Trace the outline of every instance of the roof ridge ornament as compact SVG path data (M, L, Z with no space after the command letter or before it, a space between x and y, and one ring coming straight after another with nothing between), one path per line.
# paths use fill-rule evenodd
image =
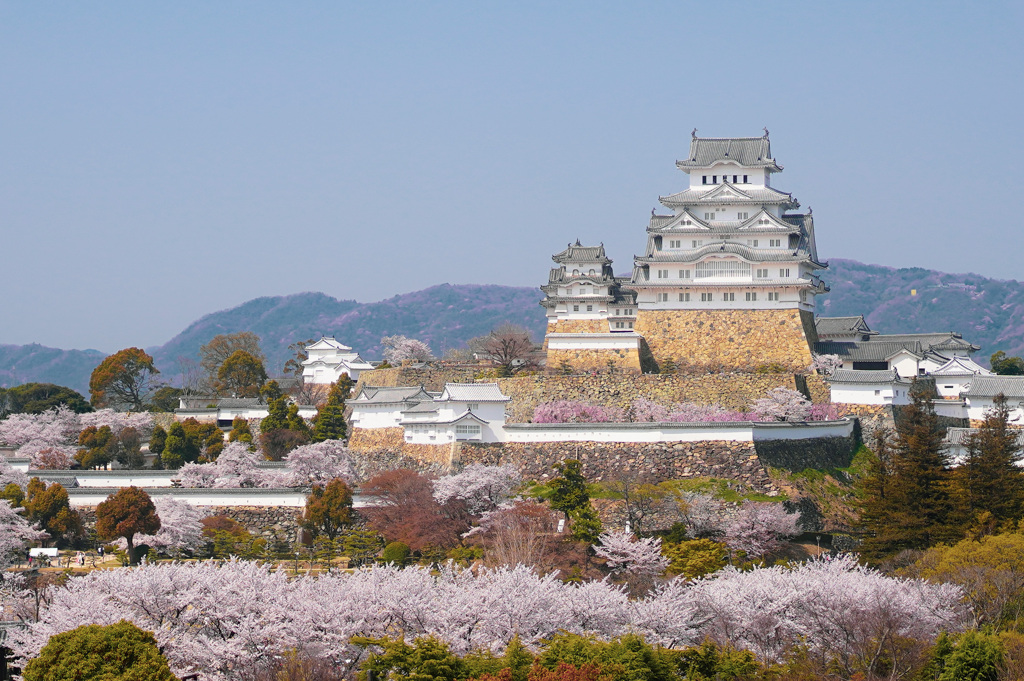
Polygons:
M763 138L767 139L769 136L769 131L767 127L764 127L763 129L764 133Z
M692 131L691 133L692 139L696 139L697 137L697 128L695 127Z

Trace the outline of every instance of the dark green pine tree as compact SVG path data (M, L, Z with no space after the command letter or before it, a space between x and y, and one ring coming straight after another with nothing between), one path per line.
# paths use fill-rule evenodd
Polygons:
M865 496L862 507L861 529L865 532L861 552L870 559L878 560L906 549L925 549L938 543L958 539L963 533L955 525L954 501L951 492L951 476L943 430L931 402L931 395L913 390L913 402L902 410L889 463L879 462L863 485Z
M995 399L993 408L986 412L984 420L976 432L967 438L965 459L954 473L954 486L964 522L970 525L990 523L1003 524L1020 519L1024 508L1024 475L1018 465L1022 455L1019 437L1022 431L1010 427L1010 411L1005 396L1000 394Z
M266 433L276 430L288 429L288 407L287 398L282 396L268 401L268 416L263 419L260 424L260 433Z
M343 375L331 388L326 403L319 409L316 417L312 440L317 443L326 440L338 440L345 439L347 432L347 427L344 416L346 401L351 389L352 381L347 375Z

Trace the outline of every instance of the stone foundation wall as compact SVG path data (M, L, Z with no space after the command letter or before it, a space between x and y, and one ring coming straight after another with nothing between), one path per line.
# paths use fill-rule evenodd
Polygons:
M787 310L639 310L634 331L644 337L658 366L674 365L690 372L700 373L710 370L752 371L761 366L775 365L795 373L803 373L811 363L811 349L814 338L813 314L791 309Z
M638 444L581 442L577 443L461 443L458 464L484 463L490 465L509 464L515 466L525 478L542 481L553 475L552 464L568 459L581 460L584 475L592 482L614 479L621 476L634 476L656 481L697 477L726 478L741 481L753 489L765 493L778 492L757 455L752 442L707 441L694 443L650 443Z
M799 389L794 374L752 374L748 373L692 375L680 374L649 374L637 375L598 373L594 375L557 375L504 378L496 380L503 393L512 399L507 408L509 423L531 421L534 408L542 402L567 399L627 409L635 399L642 397L667 406L680 402L692 402L700 404L717 404L730 409L745 410L755 401L777 387Z
M373 450L383 448L400 448L404 446L404 429L399 427L391 428L352 428L349 432L348 446L350 450L355 451Z
M238 522L248 531L255 536L261 536L271 542L277 537L291 543L298 541L300 528L299 521L301 510L291 507L204 506L199 508L205 517L214 516L226 516ZM85 530L95 529L96 516L94 507L82 507L78 509Z
M560 320L553 322L549 321L547 327L547 333L609 333L609 323L607 319L574 319L572 320Z
M633 374L641 373L640 355L637 349L603 349L582 348L574 350L547 349L547 371L551 373L558 372L568 369L571 373L588 372L619 372Z

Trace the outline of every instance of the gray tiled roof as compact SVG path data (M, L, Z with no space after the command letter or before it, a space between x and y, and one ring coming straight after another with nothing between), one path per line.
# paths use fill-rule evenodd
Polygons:
M825 337L834 335L867 334L877 335L877 332L871 331L862 316L835 317L816 317L815 324L819 337Z
M880 334L874 338L872 342L881 341L907 343L918 342L924 349L939 350L977 350L981 348L964 340L960 334L953 332L945 332L943 333L899 334Z
M903 383L908 382L901 378L895 370L848 370L838 369L826 379L831 383L875 384L884 383L894 383L898 382Z
M783 169L772 159L769 139L767 135L761 137L739 138L705 138L693 137L690 146L690 152L687 159L677 161L677 168L698 168L710 166L719 161L732 160L745 167L768 168L777 171Z
M565 250L552 256L553 260L558 263L573 262L602 262L609 263L612 261L607 258L603 244L592 247L588 247L582 246L578 240L575 244L569 244Z
M968 387L963 393L966 397L993 397L1001 393L1008 398L1024 398L1024 376L977 376L972 378Z
M743 189L735 188L737 192L747 196L727 198L719 196L712 190L705 191L688 189L667 196L659 197L659 201L664 205L671 207L680 207L689 205L708 204L761 204L790 204L797 207L800 203L795 200L791 194L767 187L762 189Z
M884 361L901 351L905 349L919 356L923 356L924 352L920 344L915 342L899 343L878 341L877 337L869 341L821 341L815 344L814 351L819 354L832 354L851 361Z
M978 429L972 428L961 428L951 427L947 429L947 435L945 439L947 443L955 445L965 445L968 437L978 432ZM1019 447L1024 447L1024 430L1017 430L1017 442Z
M353 401L362 404L379 404L398 403L406 401L425 401L433 398L421 387L385 387L363 386L359 393Z
M451 400L457 401L480 402L505 402L511 399L502 394L497 383L475 383L471 384L461 383L446 383L445 390Z

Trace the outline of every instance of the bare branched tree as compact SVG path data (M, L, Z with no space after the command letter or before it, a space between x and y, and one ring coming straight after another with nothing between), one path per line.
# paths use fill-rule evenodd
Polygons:
M536 368L538 348L531 339L529 331L523 327L507 322L495 328L487 335L469 340L469 347L479 358L493 363L499 367L505 375L512 375L520 371Z

